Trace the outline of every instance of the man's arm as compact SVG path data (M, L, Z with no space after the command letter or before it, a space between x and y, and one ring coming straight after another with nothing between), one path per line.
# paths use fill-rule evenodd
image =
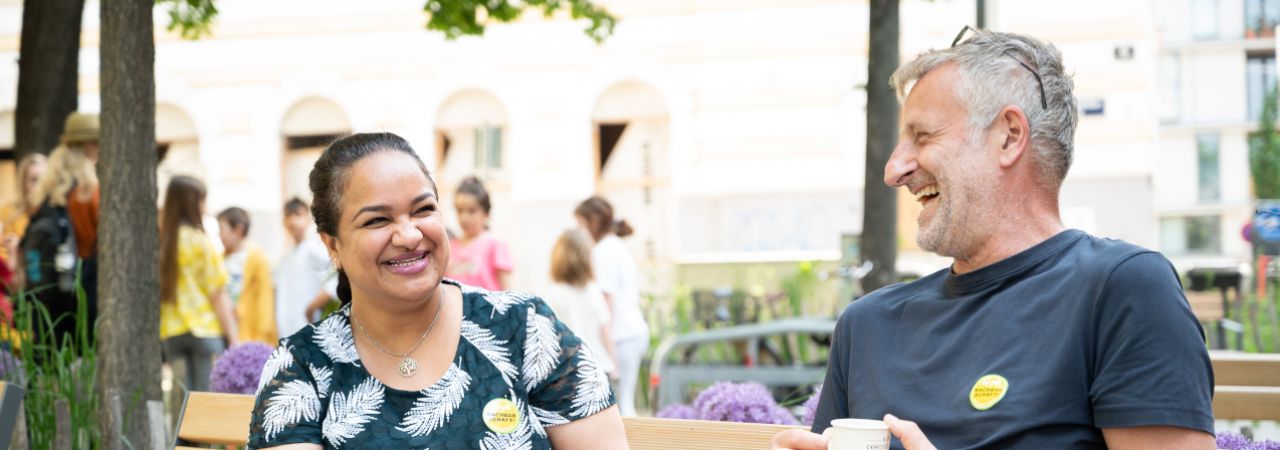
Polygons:
M1108 448L1119 450L1213 450L1217 447L1214 436L1202 431L1185 428L1164 426L1145 426L1128 428L1103 428L1102 432Z

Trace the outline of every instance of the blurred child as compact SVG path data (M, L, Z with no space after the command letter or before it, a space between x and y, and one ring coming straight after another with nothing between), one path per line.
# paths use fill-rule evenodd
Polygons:
M219 235L225 250L225 262L230 279L227 290L237 318L239 339L243 342L254 341L275 345L278 338L275 319L275 303L270 268L264 253L257 245L247 239L250 223L249 215L244 209L231 206L217 215L220 231Z
M226 292L228 277L221 254L203 230L202 219L205 202L205 185L196 179L188 176L175 176L168 185L160 225L160 336L165 357L174 367L176 379L182 381L188 390L207 391L214 357L227 347L238 343L237 327Z
M447 276L464 284L475 286L490 290L503 290L509 288L509 275L514 267L506 244L488 232L488 223L491 207L489 194L479 179L472 176L464 179L459 185L454 201L457 217L462 233L461 239L450 239L450 259L447 271Z
M551 278L555 283L545 297L560 321L566 324L593 352L601 369L610 374L610 378L617 378L617 361L615 349L610 334L611 323L609 310L603 292L593 279L591 254L594 243L586 231L571 229L563 232L555 243L551 257Z
M309 204L296 197L286 202L284 224L296 246L285 255L276 267L275 280L277 289L276 304L277 331L282 338L291 335L310 323L318 320L320 309L332 299L331 294L325 291L330 270L328 253L318 235L310 230L312 219Z

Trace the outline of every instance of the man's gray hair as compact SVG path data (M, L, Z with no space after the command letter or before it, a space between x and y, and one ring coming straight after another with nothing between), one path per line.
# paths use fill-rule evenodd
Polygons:
M1004 106L1013 105L1020 107L1026 115L1031 129L1031 147L1045 186L1056 189L1060 186L1072 162L1074 134L1078 119L1072 79L1064 73L1061 52L1052 44L1024 35L976 30L970 38L948 49L927 51L896 70L890 81L900 98L905 96L908 85L924 76L933 69L948 63L956 63L960 80L955 87L956 97L969 113L970 139L978 139ZM1032 71L1038 74L1043 84L1043 104L1041 89Z

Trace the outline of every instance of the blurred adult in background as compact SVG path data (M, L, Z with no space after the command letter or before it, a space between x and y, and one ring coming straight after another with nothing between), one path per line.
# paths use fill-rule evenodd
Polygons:
M172 178L167 189L160 225L160 331L165 359L173 366L175 379L184 382L187 389L207 392L214 358L224 349L238 343L237 327L226 290L228 277L221 253L217 249L211 237L204 232L202 223L206 191L203 183L192 177L179 175Z
M38 184L46 169L48 159L44 154L34 153L22 158L17 164L16 173L18 185L17 196L13 201L0 206L0 226L4 227L0 235L0 256L11 263L16 263L18 242L25 231L30 219L30 215L34 213L39 205L39 199L33 198Z
M4 282L4 288L0 293L0 314L4 314L4 323L11 323L13 318L13 304L10 299L23 289L22 266L18 246L30 220L30 216L35 213L38 205L32 197L36 187L46 167L47 158L44 154L34 153L22 158L17 165L17 195L14 200L0 207L0 282Z
M91 327L97 317L97 274L96 265L99 210L99 185L95 167L98 156L99 120L97 115L76 112L67 117L61 144L50 153L45 170L30 197L30 204L36 207L19 243L25 288L48 310L52 319L66 316L55 325L55 336L64 336L75 329L78 300L76 296L77 289L84 290L87 306L87 322Z
M594 196L579 204L575 210L575 216L581 228L588 232L595 244L592 250L592 266L596 282L604 293L612 318L612 334L617 356L619 384L618 399L622 414L628 416L635 416L635 394L641 361L648 349L649 329L639 306L640 295L639 290L640 277L633 256L621 239L632 234L633 230L625 220L616 220L612 205L602 197Z
M230 207L218 214L219 236L224 248L224 256L229 278L227 289L230 301L234 309L238 328L238 336L241 341L254 341L270 344L276 343L278 336L276 331L275 306L271 269L265 254L259 246L247 238L251 221L248 212L238 207Z

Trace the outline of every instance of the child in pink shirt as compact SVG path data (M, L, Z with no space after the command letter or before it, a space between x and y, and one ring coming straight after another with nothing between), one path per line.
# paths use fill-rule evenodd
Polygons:
M508 277L514 266L506 244L488 232L487 225L491 207L488 192L478 178L472 176L464 179L459 185L454 202L458 220L462 233L461 239L450 239L450 259L447 271L447 276L462 283L490 290L503 290L509 287Z

